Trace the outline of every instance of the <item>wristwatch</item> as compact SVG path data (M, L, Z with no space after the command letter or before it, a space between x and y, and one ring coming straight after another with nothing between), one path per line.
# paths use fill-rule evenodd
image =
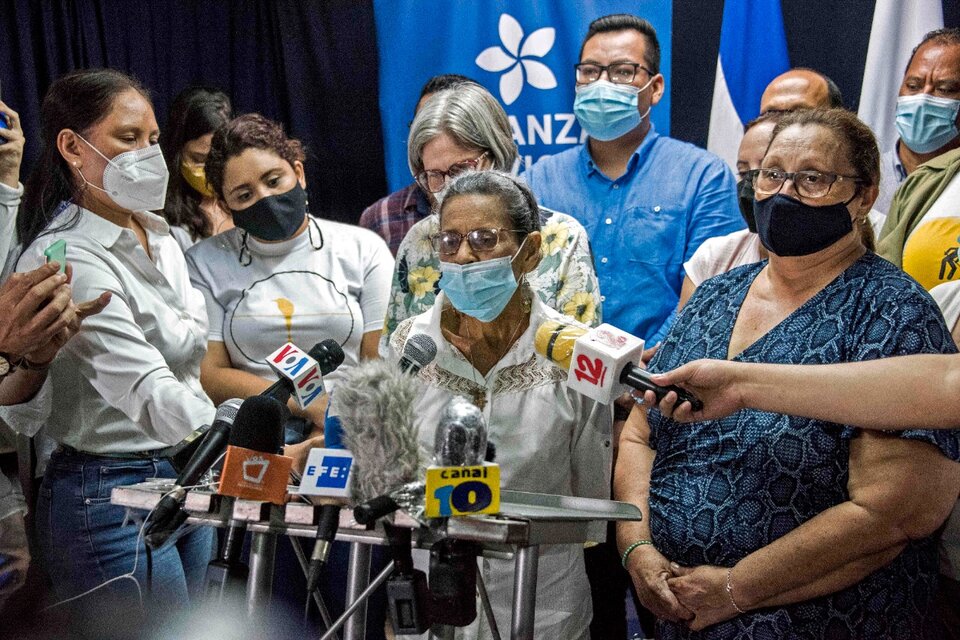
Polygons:
M12 360L12 357L8 354L0 352L0 379L2 379L13 372L16 368Z

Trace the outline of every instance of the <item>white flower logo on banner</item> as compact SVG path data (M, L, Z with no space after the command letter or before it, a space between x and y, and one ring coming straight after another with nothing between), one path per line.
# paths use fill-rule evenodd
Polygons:
M529 84L537 89L546 90L555 88L557 84L556 78L550 69L544 64L530 58L543 58L551 49L555 40L555 28L547 27L536 30L525 39L523 29L517 20L508 14L501 14L499 22L499 34L503 47L497 46L490 47L481 52L474 62L481 68L490 72L507 71L500 78L499 86L501 98L506 105L510 105L520 96L524 83L524 73Z

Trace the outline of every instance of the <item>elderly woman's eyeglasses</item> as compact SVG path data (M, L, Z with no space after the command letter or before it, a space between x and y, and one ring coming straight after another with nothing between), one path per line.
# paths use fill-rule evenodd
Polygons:
M638 69L642 69L650 76L654 75L649 69L637 63L620 62L609 65L600 65L592 63L583 63L575 64L576 80L577 84L587 84L599 80L603 71L607 71L609 81L616 84L628 84L633 82Z
M454 231L442 231L430 237L433 247L440 255L447 256L456 255L465 237L473 252L489 252L496 248L500 241L502 232L522 233L522 231L502 228L482 228L472 230L464 234Z
M863 181L855 176L847 176L833 173L811 170L792 172L786 172L779 169L760 169L753 178L755 193L763 195L773 195L779 193L788 179L793 181L797 193L801 196L809 198L818 198L826 196L836 182L845 180L858 183Z
M475 158L462 161L453 164L446 171L434 170L426 170L422 171L415 176L416 182L426 191L433 193L441 191L444 187L448 178L452 178L466 171L472 170L476 170L481 160L489 153L485 151Z

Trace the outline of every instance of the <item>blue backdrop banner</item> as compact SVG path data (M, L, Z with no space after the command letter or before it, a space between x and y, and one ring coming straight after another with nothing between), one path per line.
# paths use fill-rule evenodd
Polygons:
M664 96L650 116L659 133L669 134L672 2L661 0L586 0L575 2L511 2L507 0L374 0L374 11L379 51L380 99L387 179L391 192L412 182L406 159L406 140L421 86L432 76L443 73L459 73L478 81L502 102L508 114L524 168L544 155L554 154L580 142L581 132L573 114L574 70L583 36L592 20L611 13L632 13L649 20L657 31L661 49L661 72L667 80Z

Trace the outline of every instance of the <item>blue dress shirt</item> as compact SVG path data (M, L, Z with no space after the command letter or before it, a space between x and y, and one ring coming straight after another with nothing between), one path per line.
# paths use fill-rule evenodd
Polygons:
M596 262L605 321L646 340L650 346L661 340L672 322L682 284L684 264L707 238L725 235L746 227L737 205L735 180L731 171L720 158L693 145L657 134L652 127L629 161L624 175L613 181L596 167L585 144L539 160L522 175L543 206L571 214L584 225L590 238Z

